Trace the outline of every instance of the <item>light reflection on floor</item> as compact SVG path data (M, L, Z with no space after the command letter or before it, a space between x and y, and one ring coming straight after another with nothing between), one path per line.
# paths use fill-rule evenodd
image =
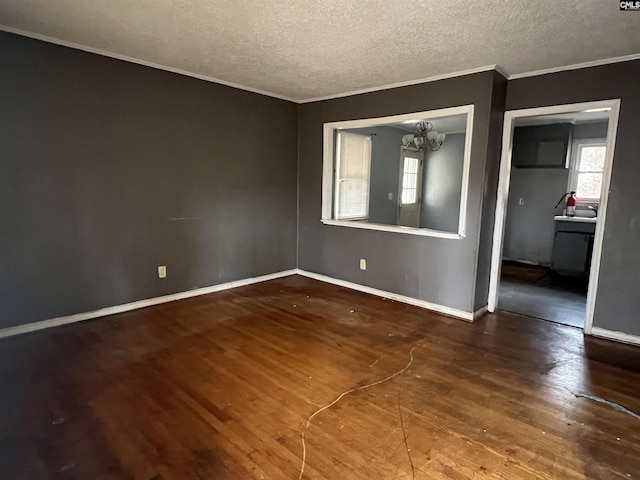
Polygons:
M549 286L540 283L536 284L515 278L506 278L502 277L500 285L498 308L502 310L575 327L583 328L586 308L586 294L579 291L572 291L559 288L557 284Z

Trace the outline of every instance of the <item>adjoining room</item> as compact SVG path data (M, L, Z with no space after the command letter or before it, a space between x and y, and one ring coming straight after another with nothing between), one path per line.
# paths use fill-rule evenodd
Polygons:
M499 308L511 312L573 326L583 329L585 322L588 287L593 255L596 225L602 201L603 185L608 186L610 182L605 176L611 169L605 169L608 123L611 112L610 106L575 112L518 117L514 123L510 186L505 227L499 300Z

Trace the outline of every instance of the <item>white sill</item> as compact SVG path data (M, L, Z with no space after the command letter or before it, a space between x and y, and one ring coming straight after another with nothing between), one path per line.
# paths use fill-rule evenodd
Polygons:
M340 226L347 227L398 233L417 235L451 239L461 239L465 237L464 233L457 233L447 232L423 228L419 228L403 226L389 225L361 222L363 221L349 221L329 219L321 219L321 222L326 225Z

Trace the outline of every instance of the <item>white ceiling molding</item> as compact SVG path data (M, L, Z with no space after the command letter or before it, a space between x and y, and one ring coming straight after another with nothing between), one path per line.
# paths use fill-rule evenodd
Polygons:
M496 70L506 78L509 78L498 65L490 65L452 73L440 75L402 82L351 91L332 95L299 100L298 103L302 104L307 103L346 97L349 96L391 89L401 87L414 85L462 76L489 71Z
M0 0L0 29L13 33L299 103L304 103L444 79L493 68L509 79L514 79L640 58L640 31L637 12L621 12L617 1L541 0L530 2L467 0L463 3L432 0L396 0L363 7L361 0L267 0L260 2L245 0L111 0L107 2L89 2L81 0Z
M599 66L636 60L640 60L640 53L599 60L564 66L545 69L509 75L507 78L510 80L529 77L561 72L564 71L575 70Z
M509 75L504 68L496 64L440 75L402 82L351 91L332 95L297 100L293 98L270 92L196 73L190 72L103 50L19 29L0 24L0 31L11 33L46 42L141 65L182 75L247 91L299 104L342 98L350 96L431 82L488 71L495 70L508 80L531 77L570 70L574 70L636 60L640 60L640 53L588 62Z
M191 77L206 81L223 85L292 102L299 103L297 100L285 96L238 84L196 73L186 71L168 66L161 65L151 62L95 48L89 47L75 43L10 27L5 25L0 25L0 31L3 31L50 43L71 48L120 60L174 73Z
M147 61L118 54L38 34L17 29L0 24L0 31L11 33L46 42L116 59L157 69L191 77L210 82L219 84L300 104L345 97L360 94L425 83L488 71L495 70L508 79L508 75L499 65L490 65L453 73L441 75L363 89L321 97L298 100L271 92L261 90L203 75L153 63Z

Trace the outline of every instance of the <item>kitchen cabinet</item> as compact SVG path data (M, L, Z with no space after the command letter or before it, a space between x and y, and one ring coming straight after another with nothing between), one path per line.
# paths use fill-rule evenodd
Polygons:
M583 222L573 220L569 221L556 221L556 226L552 257L552 269L562 274L577 275L588 275L590 270L595 228L595 221Z
M582 274L587 273L587 259L589 248L589 243L591 235L578 232L566 232L560 231L555 234L552 262L552 266L553 270L563 273Z
M538 126L516 127L514 131L512 157L512 166L522 168L568 168L567 155L572 129L572 124L555 124Z

